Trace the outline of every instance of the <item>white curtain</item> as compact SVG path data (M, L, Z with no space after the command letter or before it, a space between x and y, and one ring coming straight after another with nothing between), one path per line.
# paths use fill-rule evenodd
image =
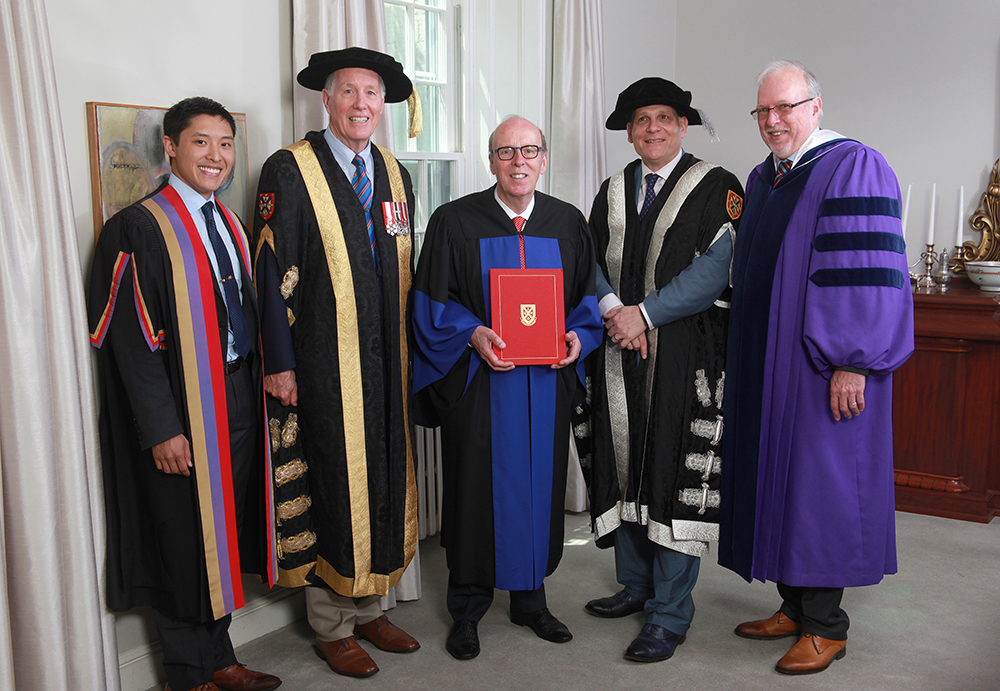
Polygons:
M119 689L118 664L113 615L105 608L103 594L104 534L95 394L80 262L44 0L8 0L0 4L0 29L5 60L0 79L0 233L0 479L2 510L0 538L0 603L0 636L0 689Z
M314 53L356 46L386 52L385 16L383 0L293 0L293 21L292 60L293 77L308 64L309 57ZM300 140L307 132L324 128L328 123L329 117L324 108L319 93L303 88L296 81L293 86L294 136ZM386 148L393 150L390 108L385 108L378 126L373 136L373 141Z
M385 20L383 0L293 0L293 14L292 67L294 76L307 65L309 58L313 53L357 46L384 52L386 48ZM294 132L296 139L302 138L308 131L322 129L330 122L319 93L301 87L296 82L294 86ZM395 606L396 601L420 599L421 593L419 547L417 553L400 581L382 602L384 610ZM393 151L392 131L389 108L385 108L372 141Z
M607 175L606 164L604 99L605 95L602 14L602 0L553 0L553 65L551 123L549 140L550 156L550 184L553 196L574 204L587 216L602 181Z
M606 165L604 95L604 69L602 0L553 0L553 64L551 121L549 141L550 157L549 167L550 187L553 196L573 204L587 216L602 181L607 175ZM587 511L587 491L574 447L571 443L569 471L565 509L578 512Z

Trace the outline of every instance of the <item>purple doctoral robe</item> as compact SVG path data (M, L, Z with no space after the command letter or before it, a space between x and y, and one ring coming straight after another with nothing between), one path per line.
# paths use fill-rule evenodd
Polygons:
M896 175L878 152L852 140L837 139L812 149L777 183L771 156L750 174L741 230L734 249L733 296L728 349L724 423L722 495L719 562L749 580L780 581L790 586L841 587L874 584L896 569L892 443L892 373L913 351L913 311L900 220L900 195ZM864 391L865 409L860 415L835 421L830 410L829 380L837 367L869 370Z

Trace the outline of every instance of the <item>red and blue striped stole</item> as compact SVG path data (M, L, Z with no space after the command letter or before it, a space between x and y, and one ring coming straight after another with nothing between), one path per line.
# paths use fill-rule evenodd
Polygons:
M179 351L184 377L192 456L201 520L210 597L214 616L218 619L244 605L233 492L223 358L219 356L223 351L216 305L215 278L203 243L194 222L180 197L172 187L167 187L141 203L158 222L170 258L178 329L174 346ZM266 501L269 528L268 551L268 580L272 585L277 574L271 484L270 448L265 443ZM248 245L239 223L230 211L219 203L220 211L235 231L237 249L245 270L249 267Z

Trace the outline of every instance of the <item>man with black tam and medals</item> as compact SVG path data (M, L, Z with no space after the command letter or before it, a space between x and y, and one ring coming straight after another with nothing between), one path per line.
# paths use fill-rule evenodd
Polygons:
M477 624L491 605L495 587L510 591L511 622L531 628L540 638L562 644L573 635L547 608L543 579L554 571L562 555L564 499L568 457L570 410L584 398L585 386L581 358L598 345L601 330L594 293L595 260L585 218L572 206L534 190L547 164L544 136L534 124L516 116L504 120L489 139L490 170L498 179L494 187L441 206L430 219L414 292L414 392L422 425L441 426L443 446L442 544L446 548L449 573L447 605L454 622L446 648L455 659L472 659L480 652ZM554 357L565 356L550 365L515 363L497 356L492 347L506 349L492 304L490 269L562 270L566 347L552 341ZM532 306L514 301L523 310Z
M409 219L414 200L409 175L389 151L370 142L386 102L406 101L413 88L398 62L383 53L355 47L313 55L297 79L302 86L322 92L330 126L270 156L261 172L254 225L255 279L261 300L262 334L270 349L264 363L272 449L275 453L276 503L279 525L279 585L306 586L307 617L316 633L316 652L338 674L369 677L379 668L355 638L365 639L386 652L412 652L420 644L389 621L381 612L380 599L397 583L416 552L416 488L412 458L407 325L412 262Z
M688 126L705 123L703 114L691 107L691 93L662 78L643 78L622 91L605 126L612 130L625 130L640 158L604 182L593 206L590 223L597 250L599 269L597 294L606 329L605 341L588 362L592 376L591 405L592 454L591 511L598 547L615 547L616 575L622 591L587 603L586 610L597 617L620 617L644 611L646 623L624 654L629 661L654 662L669 659L684 640L695 610L691 594L709 541L718 539L719 462L728 307L730 260L741 211L743 190L735 176L720 167L700 160L680 148Z

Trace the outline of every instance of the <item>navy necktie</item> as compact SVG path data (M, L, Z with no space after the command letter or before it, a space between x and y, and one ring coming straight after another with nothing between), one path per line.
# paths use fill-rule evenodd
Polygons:
M640 220L643 219L651 206L656 196L655 182L660 178L656 173L650 173L645 176L646 184L646 192L642 208L639 214Z
M791 161L786 159L779 162L779 163L775 180L775 185L780 181L785 174L789 171L792 166Z
M246 358L251 349L251 341L245 316L243 312L237 282L229 253L217 229L215 222L212 202L207 202L201 209L205 218L208 233L217 261L220 276L219 280L222 285L229 318L229 327L234 335L236 349L239 355Z

